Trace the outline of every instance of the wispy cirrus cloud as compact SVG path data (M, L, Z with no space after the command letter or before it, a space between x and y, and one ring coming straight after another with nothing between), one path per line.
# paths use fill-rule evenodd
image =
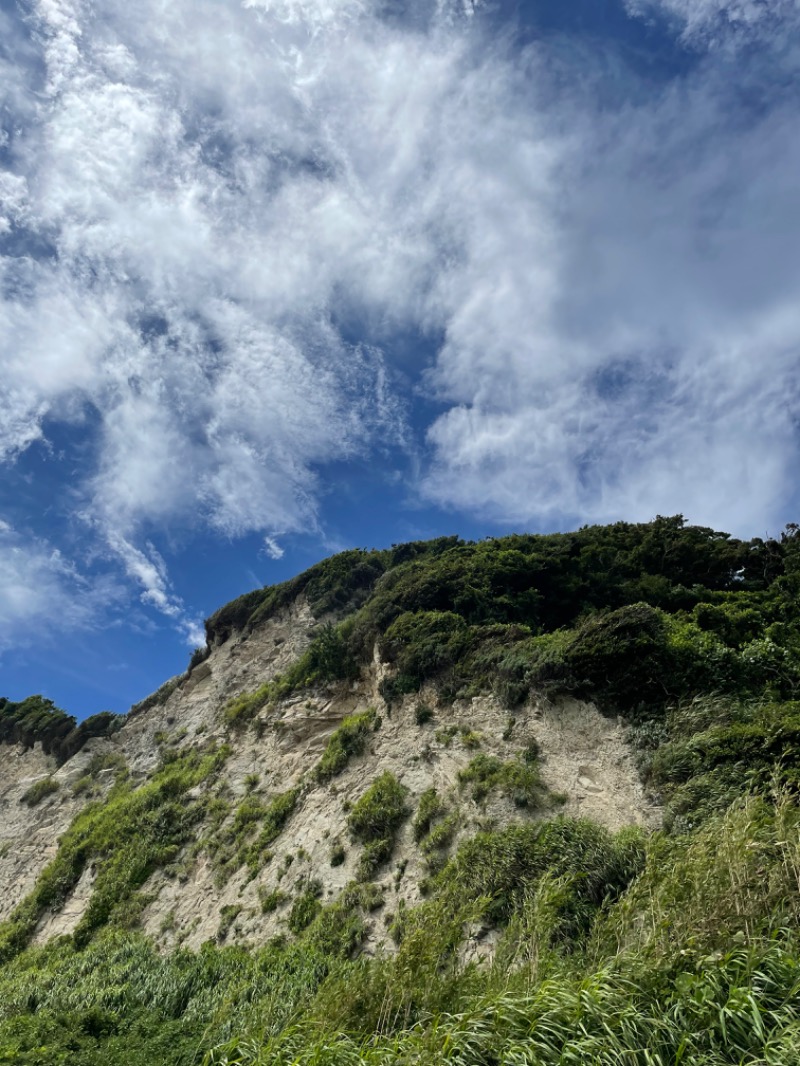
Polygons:
M595 109L591 73L544 108L573 136L544 142L557 149L550 170L512 165L526 139L513 139L500 167L487 167L472 187L497 192L492 228L484 225L462 264L447 317L447 337L430 380L450 407L429 430L436 458L425 486L431 497L496 518L599 520L683 511L700 520L747 532L756 523L773 528L791 514L797 446L800 257L797 252L800 221L794 176L800 163L795 50L790 47L796 5L785 5L783 22L765 11L757 44L732 67L730 55L713 47L683 76L616 109ZM723 5L709 5L692 29L720 24ZM519 173L541 177L541 187L515 196Z
M22 533L0 518L0 654L30 643L46 643L48 638L91 626L102 611L119 602L121 590L118 584L107 577L89 582L60 551L45 541Z
M788 22L796 22L800 12L797 0L627 0L627 7L634 16L667 15L677 22L686 41L705 45L738 44L764 33L785 33Z
M627 7L638 19L660 20L691 47L691 62L659 82L627 67L615 43L541 38L522 47L509 28L472 5L417 2L391 10L371 0L203 0L168 4L34 0L16 17L2 14L6 107L0 154L0 322L3 404L0 453L11 462L54 424L92 433L89 457L77 475L75 509L151 605L181 626L191 625L148 538L152 529L201 526L227 538L258 531L269 553L276 534L320 528L320 471L326 463L408 449L421 473L411 488L433 502L498 521L558 523L685 511L691 518L743 531L784 518L797 459L800 221L795 189L800 139L796 89L796 3L749 0L638 0ZM394 339L407 332L426 339L418 354L396 356ZM735 51L744 30L757 47Z

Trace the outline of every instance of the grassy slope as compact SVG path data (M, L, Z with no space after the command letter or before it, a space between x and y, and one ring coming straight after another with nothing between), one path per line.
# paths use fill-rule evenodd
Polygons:
M779 542L743 542L669 518L646 525L619 524L546 537L510 537L469 545L453 539L337 556L283 586L251 593L218 612L207 624L210 641L248 629L304 591L315 612L336 619L282 681L227 712L231 728L243 726L254 708L296 686L355 675L377 641L395 669L384 691L389 701L433 678L450 697L492 689L510 708L542 688L591 695L607 712L627 714L643 773L666 801L666 829L646 841L635 831L612 836L590 823L563 820L480 834L432 878L426 903L392 918L398 954L385 960L352 957L374 899L369 882L354 885L335 903L321 907L310 888L293 937L250 951L214 946L160 958L131 925L131 906L115 908L113 896L134 901L146 868L167 860L187 830L180 795L218 767L223 755L185 756L164 767L156 781L131 792L127 783L72 828L39 894L65 889L56 875L62 867L72 880L87 861L97 862L106 892L75 940L24 951L20 923L34 920L25 910L0 931L6 961L0 976L0 1062L29 1063L428 1063L786 1063L800 1060L800 953L800 819L796 799L800 761L800 705L793 701L800 679L800 546L793 529ZM498 939L493 966L474 967L461 947L468 930L493 928ZM126 832L142 853L114 839L114 824L124 810Z

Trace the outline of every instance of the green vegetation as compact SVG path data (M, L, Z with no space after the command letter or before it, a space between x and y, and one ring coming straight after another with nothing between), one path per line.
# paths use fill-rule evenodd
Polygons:
M230 804L221 797L215 797L206 802L206 810L211 822L211 832L198 846L197 851L204 849L211 857L217 872L217 883L222 884L237 870L246 864L253 878L271 857L270 846L282 833L301 796L301 789L297 787L274 796L266 803L251 791L247 793L229 820Z
M375 727L377 720L376 711L371 708L364 712L346 717L331 736L325 750L315 771L316 780L323 783L343 772L350 760L364 751L368 737Z
M648 836L631 828L615 835L586 820L529 820L467 836L467 820L433 788L420 795L411 829L429 871L424 902L412 907L394 895L404 871L387 878L386 898L371 880L389 859L409 810L407 789L389 773L379 776L349 810L348 827L362 848L356 880L331 902L323 901L312 870L288 854L270 889L258 893L263 912L276 914L284 935L253 951L219 944L161 955L133 927L144 904L141 888L152 869L173 865L203 817L223 843L220 858L258 869L303 794L297 789L265 800L252 786L236 806L213 783L225 750L163 751L163 766L137 789L120 769L110 790L78 816L33 890L0 929L0 1063L90 1066L262 1066L424 1063L499 1065L783 1066L800 1060L800 543L795 526L778 541L738 541L674 517L547 536L514 536L467 544L455 538L336 556L284 585L243 596L208 620L209 642L252 628L304 593L316 615L336 618L285 676L228 720L234 725L292 687L349 678L370 661L376 640L391 669L384 693L391 702L433 683L439 701L493 692L512 710L534 692L592 697L609 714L624 714L644 780L665 800L665 828ZM536 748L520 729L518 757L504 760L477 749L459 781L479 802L496 791L535 811L549 800L539 780ZM97 868L93 899L74 936L38 949L27 946L41 917L64 902L89 864ZM331 782L365 747L378 716L371 711L348 718L332 736L315 772L316 782ZM5 701L0 710L4 738L56 745L64 724L53 708L32 703L22 715ZM366 957L358 952L382 924L396 942L396 954ZM242 919L236 903L220 913L220 940ZM451 744L461 731L454 725L435 732L439 744ZM290 871L304 870L289 891ZM512 716L503 739L516 735ZM332 841L331 862L344 848Z
M299 934L310 925L323 908L320 899L323 886L318 879L303 880L301 882L301 889L294 901L288 919L288 927L294 934Z
M327 623L302 656L283 673L267 682L251 693L243 693L229 701L223 709L223 719L229 727L240 727L253 719L264 707L275 703L298 689L303 689L320 682L351 680L359 676L360 668L350 653L343 631L346 627L336 628Z
M615 837L587 823L563 821L482 835L462 848L439 876L432 900L394 916L399 944L397 957L364 961L354 958L381 895L372 885L351 884L334 904L318 908L295 944L277 943L255 951L207 945L197 954L181 951L162 956L136 933L108 930L80 949L68 941L30 950L6 963L0 976L0 1059L21 1064L73 1062L80 1066L208 1063L392 1062L648 1062L664 1066L682 1061L713 1064L765 1063L780 1066L797 1059L798 1005L798 809L787 792L745 799L698 834L644 842L631 832ZM459 960L455 947L476 918L502 930L494 963L479 970ZM239 915L234 905L220 918L233 924Z
M137 716L154 707L163 705L169 697L179 686L188 676L184 673L173 677L168 680L155 691L131 707L129 713L130 716Z
M41 742L44 752L53 755L60 765L73 756L92 738L112 736L121 726L125 718L108 712L102 712L86 719L78 725L75 718L54 705L52 701L36 694L16 703L0 697L0 742L21 744L27 748Z
M114 770L114 780L119 780L127 777L128 771L124 756L119 752L107 752L92 756L86 768L86 773L73 784L71 790L74 796L96 797L102 794L103 789L100 783L100 775L103 771Z
M220 943L226 939L231 928L243 909L241 905L224 905L220 911L220 922L217 933L217 939Z
M446 727L441 728L435 732L435 739L445 747L449 747L453 739L459 732L458 726L451 725Z
M789 698L800 686L800 632L793 602L800 587L800 541L793 526L778 540L739 541L708 528L687 526L680 515L644 524L619 523L565 534L517 535L468 544L456 538L399 546L385 552L349 552L328 560L287 584L247 595L216 614L207 624L215 639L261 622L305 590L315 611L348 610L348 618L325 638L335 651L299 666L292 684L355 674L356 664L369 662L376 639L394 671L382 688L390 702L435 678L443 697L493 690L513 708L536 688L590 695L611 710L651 716L699 690Z
M246 721L267 703L304 686L356 677L370 660L376 640L394 671L382 681L382 694L390 704L435 679L441 698L453 698L493 690L511 709L524 701L532 690L572 692L594 698L610 711L651 716L700 690L787 699L800 688L800 632L792 603L800 587L800 540L793 526L778 540L739 541L709 528L687 526L680 515L644 524L621 523L564 534L508 536L469 544L453 538L400 546L384 552L347 552L325 561L288 583L250 593L217 612L207 623L210 641L225 639L232 631L253 629L305 592L318 616L332 611L347 617L323 627L306 653L281 678L231 703L227 713L231 723Z
M434 786L424 791L420 796L416 815L412 824L413 834L415 841L419 842L428 834L434 821L441 817L446 808Z
M259 892L259 899L261 906L262 914L272 914L290 898L288 894L278 889L268 892L262 889Z
M446 852L454 837L459 825L459 818L456 811L451 811L433 787L421 794L416 815L412 824L413 837L417 843L431 873L436 873L444 866L446 859Z
M391 857L399 828L410 813L406 805L407 789L387 770L377 778L354 805L348 816L348 825L354 837L364 844L358 870L359 879L365 881L370 880L381 866Z
M201 801L187 801L185 793L217 772L227 756L227 749L191 749L180 755L173 755L148 783L136 789L125 779L119 780L104 801L87 805L60 840L57 855L43 870L32 892L15 909L8 920L0 926L0 961L10 958L27 944L44 912L63 905L89 862L96 865L97 873L91 901L74 934L75 943L86 944L98 929L111 921L124 925L135 921L143 902L136 892L154 870L173 861L180 848L190 837L192 828L202 815Z
M206 621L207 643L221 643L235 631L248 631L292 604L298 596L305 595L315 616L359 606L386 568L388 557L386 552L350 550L325 560L288 582L251 592L226 605Z
M516 806L536 809L547 805L549 799L547 791L542 784L537 766L529 760L521 761L516 759L504 761L494 756L480 753L458 774L459 783L472 785L472 798L477 802L483 801L495 790L512 799Z
M45 798L55 793L59 790L59 782L52 777L47 776L36 781L23 793L21 799L27 806L32 807L38 805Z
M422 726L433 720L435 716L433 709L427 704L421 701L417 703L415 710L415 721L417 725Z
M368 932L368 916L383 905L383 896L378 886L370 883L350 882L336 901L318 910L316 916L304 935L304 942L313 950L328 960L350 959L363 942Z
M441 869L446 860L446 854L459 827L459 818L456 810L446 813L442 812L443 816L434 820L428 832L420 841L420 851L425 859L430 873L436 873ZM426 892L428 887L426 882Z

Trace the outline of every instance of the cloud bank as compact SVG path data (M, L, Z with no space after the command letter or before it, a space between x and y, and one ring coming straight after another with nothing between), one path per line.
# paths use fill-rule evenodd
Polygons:
M520 47L509 27L461 2L386 6L374 0L175 0L171 4L34 0L18 15L0 14L4 130L0 134L0 359L3 365L0 458L12 463L55 423L91 436L90 458L78 477L76 513L153 606L191 631L147 531L196 524L228 537L259 531L267 552L277 556L276 534L319 528L322 466L360 456L415 453L416 493L428 501L501 522L554 524L675 512L744 533L784 518L797 459L800 246L797 4L787 0L631 0L630 17L663 26L692 52L687 68L659 82L626 69L611 43L540 39ZM415 357L394 343L410 331L427 340ZM25 565L43 565L36 547Z

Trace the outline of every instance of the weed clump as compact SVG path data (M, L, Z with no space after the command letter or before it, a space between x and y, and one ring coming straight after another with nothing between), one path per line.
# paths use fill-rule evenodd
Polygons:
M35 781L21 796L21 802L25 803L28 807L33 807L37 805L45 798L59 791L59 783L55 778L48 776Z
M275 889L269 892L260 887L258 894L262 913L266 915L273 913L290 898L288 894L279 889Z
M515 759L504 761L495 756L480 752L458 775L459 783L472 785L472 797L477 803L485 800L495 789L512 800L516 806L537 809L542 807L547 801L547 791L541 780L537 765L533 762Z
M423 726L434 719L435 715L433 709L428 704L421 701L416 704L414 716L415 722L418 726Z
M377 715L375 710L371 708L363 712L346 717L332 735L314 772L317 781L323 783L342 773L351 759L363 752L368 738L376 723Z
M310 925L322 908L319 897L322 893L322 884L317 878L303 882L302 890L297 896L292 906L288 920L289 929L297 936Z
M410 813L406 803L408 791L391 772L387 771L378 777L354 805L348 816L348 825L354 837L364 844L358 870L359 879L365 881L371 879L380 867L391 857L399 828Z
M424 791L420 796L416 815L412 824L413 838L418 842L427 835L433 822L442 815L446 808L435 786Z

